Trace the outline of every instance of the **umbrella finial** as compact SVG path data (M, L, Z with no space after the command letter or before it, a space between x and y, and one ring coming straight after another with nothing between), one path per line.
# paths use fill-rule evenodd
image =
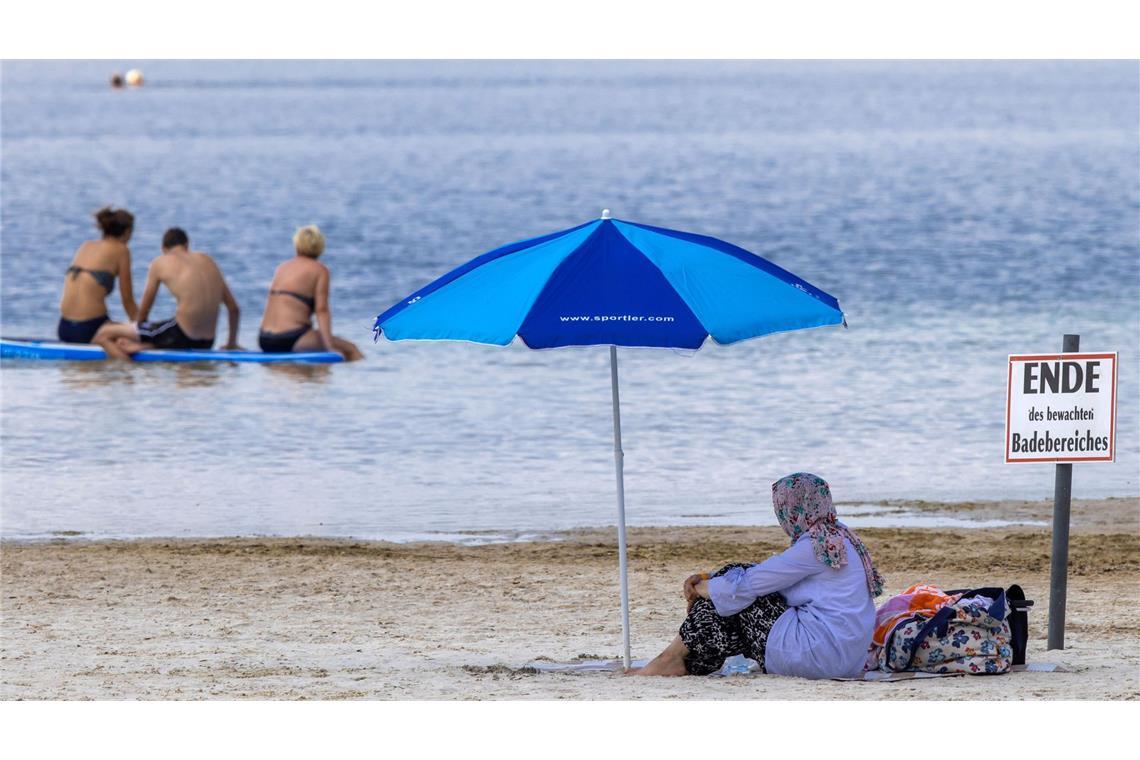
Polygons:
M611 219L611 215L610 210L607 208L602 210L601 217L602 220L606 220Z

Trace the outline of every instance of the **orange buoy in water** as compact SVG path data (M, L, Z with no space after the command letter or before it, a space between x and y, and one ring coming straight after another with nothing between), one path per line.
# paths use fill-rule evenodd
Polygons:
M140 87L143 83L143 77L142 72L138 69L131 69L126 74L125 78L126 84L132 87Z

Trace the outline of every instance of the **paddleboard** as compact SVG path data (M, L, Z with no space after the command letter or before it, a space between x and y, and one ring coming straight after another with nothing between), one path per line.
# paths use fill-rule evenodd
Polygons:
M189 350L151 350L138 352L131 357L137 362L205 362L272 363L334 363L343 361L343 356L333 352L264 353L257 351ZM43 340L8 338L0 338L0 359L76 361L95 361L107 359L106 352L99 346L87 344L74 344Z

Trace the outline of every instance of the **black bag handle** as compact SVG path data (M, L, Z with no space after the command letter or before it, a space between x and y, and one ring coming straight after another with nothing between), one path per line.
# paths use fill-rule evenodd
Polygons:
M1012 665L1020 665L1025 664L1028 639L1028 609L1034 604L1033 600L1027 600L1023 589L1018 584L1010 585L1006 592L1007 602L1010 607L1010 614L1008 619L1011 635Z

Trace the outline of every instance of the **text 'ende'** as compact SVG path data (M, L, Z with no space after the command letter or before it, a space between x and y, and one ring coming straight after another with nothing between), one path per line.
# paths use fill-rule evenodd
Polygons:
M1024 363L1023 394L1063 393L1099 393L1100 367L1100 360L1090 360L1082 362L1073 361L1029 362Z

